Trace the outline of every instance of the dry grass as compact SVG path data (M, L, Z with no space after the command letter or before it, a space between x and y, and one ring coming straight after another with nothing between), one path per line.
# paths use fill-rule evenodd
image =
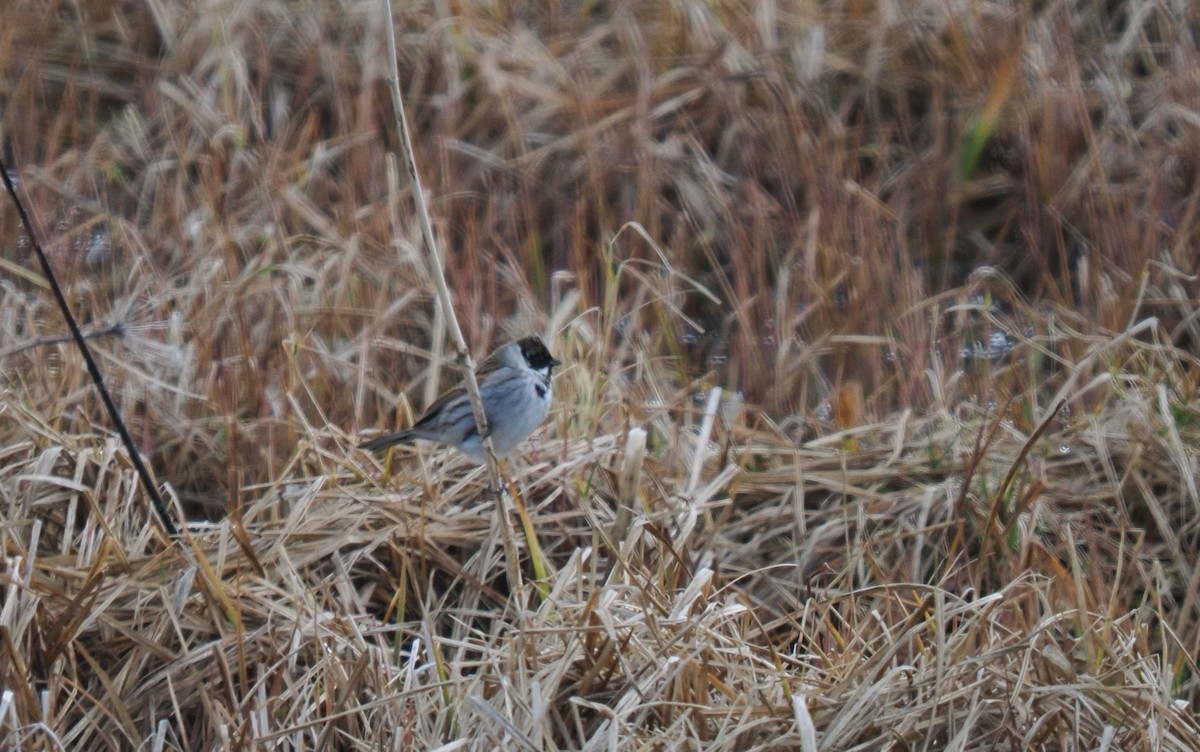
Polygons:
M513 593L484 472L441 452L373 459L352 448L363 429L404 422L453 377L409 195L396 175L379 2L302 3L21 2L0 12L0 132L84 326L120 328L94 341L117 400L190 531L177 545L162 539L72 348L44 341L64 331L9 209L0 210L0 590L0 747L27 749L363 748L368 749L1200 749L1196 655L1200 647L1197 304L1197 10L1172 2L1091 3L554 3L516 10L452 2L398 8L403 83L464 329L479 354L514 332L539 332L565 362L550 424L508 468L525 509L524 569L539 548L551 575Z

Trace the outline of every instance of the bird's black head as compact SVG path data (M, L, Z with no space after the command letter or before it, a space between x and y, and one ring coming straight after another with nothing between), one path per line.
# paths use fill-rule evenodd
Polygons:
M522 354L529 367L535 370L545 370L547 374L551 374L553 367L561 365L561 362L553 357L541 339L535 336L528 336L517 341Z

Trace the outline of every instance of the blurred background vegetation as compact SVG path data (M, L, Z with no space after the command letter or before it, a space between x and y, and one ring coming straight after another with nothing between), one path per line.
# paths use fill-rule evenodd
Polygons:
M1187 3L854 2L674 3L418 3L397 8L403 87L464 327L481 353L509 334L538 326L574 292L570 314L590 322L596 337L631 340L640 350L675 359L681 386L707 376L804 436L846 383L874 416L935 401L928 375L1003 359L1017 338L1042 337L1053 352L1053 326L1105 337L1146 316L1160 317L1162 337L1189 348L1196 344L1198 103L1197 10ZM377 2L63 2L15 3L0 30L0 135L86 321L115 315L167 348L136 345L116 358L153 376L129 387L147 415L168 414L142 428L168 474L187 487L212 483L187 476L236 471L241 481L269 478L298 438L286 403L288 339L324 365L308 386L330 421L350 431L388 420L397 389L419 396L424 372L406 352L432 343L431 292L401 170L389 173L395 143ZM617 268L661 277L661 296L601 322L605 290ZM2 212L6 289L38 293L11 211ZM41 294L5 333L12 338L62 330ZM78 373L40 373L60 396L82 387ZM968 396L1028 389L986 378ZM367 353L358 345L372 336L395 344ZM1021 375L1054 383L1041 364Z

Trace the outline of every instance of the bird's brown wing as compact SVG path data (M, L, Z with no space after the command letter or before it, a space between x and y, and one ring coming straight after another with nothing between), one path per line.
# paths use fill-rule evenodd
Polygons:
M413 429L429 428L433 420L447 403L466 394L465 381L443 393L428 407L414 425ZM491 354L476 367L476 380L481 384L487 376L500 368L502 363L496 351Z
M477 381L482 382L487 375L499 369L502 365L499 355L499 348L492 353L481 363L476 367L476 377Z
M445 405L453 400L466 393L466 389L464 385L460 385L447 390L437 397L433 403L431 403L422 415L413 426L413 429L427 428L431 426L433 422L440 413Z

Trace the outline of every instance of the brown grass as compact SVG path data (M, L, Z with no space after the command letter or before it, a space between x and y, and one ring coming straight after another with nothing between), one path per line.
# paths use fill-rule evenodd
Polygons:
M429 448L378 459L352 449L364 429L404 423L454 377L412 206L396 161L378 0L332 3L20 2L0 12L0 135L84 328L120 330L93 340L118 402L189 533L176 544L162 538L73 349L46 340L64 332L10 208L0 209L0 747L27 749L363 748L368 749L1200 749L1196 655L1200 648L1198 331L1196 10L1183 3L698 3L396 4L403 87L461 322L478 355L513 333L539 332L565 362L549 426L507 465L529 521L521 540L526 587L510 588L499 525L483 471ZM534 543L553 571L533 584Z

